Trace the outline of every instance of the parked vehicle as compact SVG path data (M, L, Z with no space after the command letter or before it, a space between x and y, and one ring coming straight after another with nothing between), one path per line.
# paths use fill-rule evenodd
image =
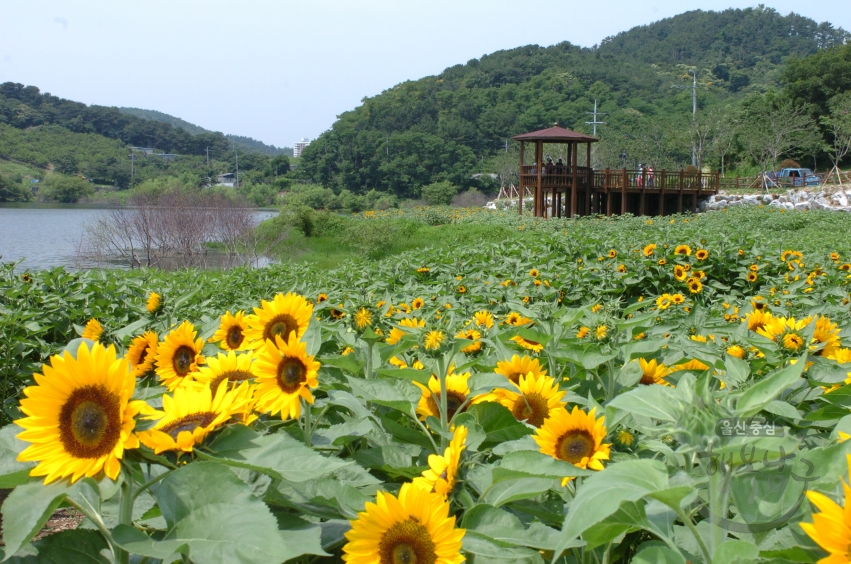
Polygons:
M815 186L819 185L819 180L816 174L811 169L805 168L783 168L777 175L777 176L781 183L793 186Z

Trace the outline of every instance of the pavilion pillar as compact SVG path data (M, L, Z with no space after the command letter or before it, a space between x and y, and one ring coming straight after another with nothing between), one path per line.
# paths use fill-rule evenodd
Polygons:
M577 152L578 144L575 142L568 146L569 153L571 160L571 171L572 169L570 192L570 217L573 218L576 216L577 208Z
M543 203L542 176L543 162L542 164L543 142L541 141L536 141L536 172L537 174L535 196L535 217L542 217L543 215L544 204Z
M519 196L518 199L518 212L522 217L523 211L523 198L524 190L523 167L525 163L525 142L521 141L520 144L520 169L518 183Z

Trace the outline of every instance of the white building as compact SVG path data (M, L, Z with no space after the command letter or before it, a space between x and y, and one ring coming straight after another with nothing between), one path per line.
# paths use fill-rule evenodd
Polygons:
M301 141L294 142L293 153L293 157L299 157L306 146L310 145L310 141L306 138L302 138Z

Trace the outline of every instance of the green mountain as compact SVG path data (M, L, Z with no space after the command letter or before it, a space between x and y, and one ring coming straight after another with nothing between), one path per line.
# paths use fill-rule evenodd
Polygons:
M136 108L120 107L118 109L121 113L152 121L170 124L175 127L183 129L191 134L196 135L213 132L179 118L154 110L148 110ZM238 148L244 151L257 151L272 156L280 155L293 156L293 150L289 147L275 147L249 137L227 134L224 136Z
M470 186L472 172L494 172L498 153L505 150L511 136L558 124L590 134L589 115L596 99L607 124L597 129L602 141L595 146L595 166L617 167L652 161L657 168L685 166L691 159L690 141L680 138L692 124L692 74L697 73L699 115L716 114L745 100L782 87L782 76L786 62L843 44L850 38L846 31L793 14L785 16L762 6L754 9L689 12L620 33L591 48L581 48L566 42L548 47L532 45L497 52L448 68L438 75L402 83L364 101L362 105L339 116L338 121L303 152L299 173L334 189L360 193L374 189L417 198L423 185L446 179L461 187Z

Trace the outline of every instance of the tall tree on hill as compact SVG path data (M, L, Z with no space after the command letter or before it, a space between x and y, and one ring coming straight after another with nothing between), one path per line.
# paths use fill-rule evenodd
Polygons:
M762 97L756 96L747 101L744 108L742 130L740 137L743 148L763 170L775 170L779 159L789 153L796 147L800 147L811 143L816 126L814 121L802 107L794 105L792 101L777 94L770 93Z
M826 149L833 165L831 174L838 173L840 161L851 151L851 92L845 92L835 96L829 101L830 115L821 117L821 124L828 129L832 142Z

